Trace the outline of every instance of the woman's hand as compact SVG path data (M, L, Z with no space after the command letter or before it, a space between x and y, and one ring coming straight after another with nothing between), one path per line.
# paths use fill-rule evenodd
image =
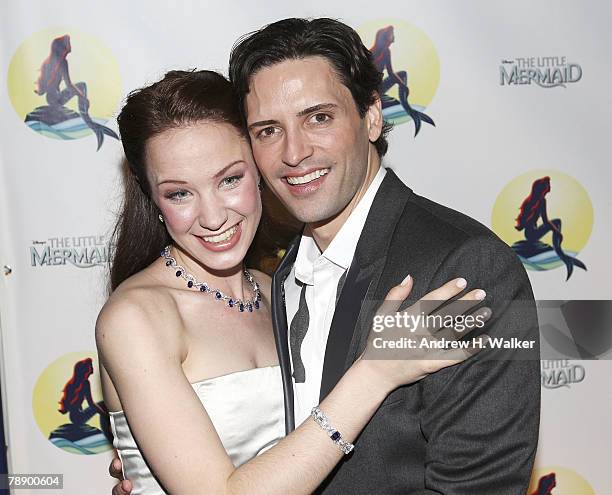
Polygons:
M430 292L410 307L400 312L398 310L401 304L409 295L413 286L413 280L409 275L401 284L391 289L375 315L365 351L360 358L361 364L367 366L370 371L377 374L389 392L397 387L415 382L443 368L460 363L486 346L487 336L483 335L470 341L461 338L475 328L482 328L492 313L490 308L484 307L473 310L486 296L485 291L480 289L471 290L456 300L448 302L463 291L468 284L463 278L455 279ZM447 348L439 348L443 344L447 344Z

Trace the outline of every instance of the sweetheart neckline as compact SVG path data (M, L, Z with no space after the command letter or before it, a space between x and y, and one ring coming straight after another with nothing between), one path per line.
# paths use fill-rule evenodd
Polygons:
M229 377L254 371L269 370L276 368L280 368L280 364L267 366L251 368L243 370L232 372L214 377L201 380L194 382L190 382L190 385L195 388L197 386L207 382L212 382L223 379ZM108 411L110 415L124 415L123 409L118 411Z
M219 375L215 377L205 379L194 382L189 382L193 386L198 385L203 383L222 379L228 377L249 372L271 369L272 368L280 368L280 365L272 365L268 366L258 367L248 369L231 372L223 375Z

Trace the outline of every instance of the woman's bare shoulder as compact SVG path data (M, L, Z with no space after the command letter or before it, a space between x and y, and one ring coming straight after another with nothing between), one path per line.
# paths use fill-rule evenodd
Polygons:
M127 279L116 288L109 297L99 313L96 323L96 339L100 347L109 346L115 341L145 344L152 339L159 341L160 336L166 345L173 345L172 341L177 339L181 319L176 302L169 289L160 284L146 269Z

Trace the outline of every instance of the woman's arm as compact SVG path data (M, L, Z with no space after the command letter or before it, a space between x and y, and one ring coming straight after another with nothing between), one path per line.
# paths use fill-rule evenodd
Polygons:
M145 314L133 304L123 300L104 310L98 320L96 335L101 359L114 384L135 437L152 470L167 490L174 494L210 493L219 494L267 494L312 493L344 455L328 436L313 420L309 419L271 449L239 467L234 467L221 442L209 417L182 371L180 346L175 338L163 331L164 309L157 306L158 315ZM353 442L389 392L401 384L414 382L439 369L460 361L419 361L413 360L381 362L358 360L348 371L320 406L332 425L341 432L345 440ZM403 301L408 295L412 285L411 279L406 286L393 288L387 297L391 301ZM463 290L454 283L443 285L444 292L438 294L439 299L449 299Z

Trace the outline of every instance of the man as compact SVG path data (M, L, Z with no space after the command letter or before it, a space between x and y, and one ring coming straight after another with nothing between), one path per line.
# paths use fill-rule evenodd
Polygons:
M355 30L332 19L285 19L241 39L232 51L229 74L241 100L255 159L267 184L295 217L307 224L302 235L290 245L273 279L273 318L284 387L287 433L309 417L311 409L332 389L347 368L364 350L375 306L364 302L380 300L409 273L415 283L406 306L454 277L466 277L469 287L485 287L493 310L493 322L487 329L488 335L537 340L535 312L504 310L504 301L533 299L527 275L514 253L490 231L472 219L412 193L391 170L381 168L381 159L388 147L378 88L382 79ZM321 494L380 493L525 494L537 446L539 419L539 365L537 348L529 360L471 360L433 374L417 383L397 389L385 401L355 443L355 451L344 459L320 487ZM418 164L411 164L411 174L420 172ZM125 493L118 484L114 494Z

